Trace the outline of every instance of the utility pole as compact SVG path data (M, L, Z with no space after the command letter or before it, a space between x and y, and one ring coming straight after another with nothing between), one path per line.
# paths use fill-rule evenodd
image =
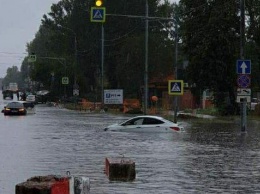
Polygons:
M74 90L78 90L79 89L77 84L76 82L76 78L77 76L76 77L77 70L76 72L77 66L77 55L78 51L77 46L77 39L76 32L72 29L67 27L61 26L63 25L58 25L58 27L66 29L66 30L71 32L74 36L74 81L73 88L73 92L74 94Z
M178 78L178 64L177 66L178 60L178 37L179 39L178 34L178 17L176 12L175 17L175 80L179 79ZM174 100L175 103L174 116L174 123L177 123L177 119L178 105L178 97L176 94L175 98L175 102Z
M77 70L76 72L77 66L77 51L78 53L77 46L77 42L76 33L74 33L74 45L75 57L74 61L75 60L74 75L74 86L76 86L76 76Z
M149 28L148 23L148 14L149 16L148 11L149 9L148 4L148 0L146 0L145 13L146 11L145 24L145 64L144 81L144 114L147 114L148 102L148 95L149 91L148 84L148 26Z
M240 58L243 59L245 58L244 54L245 40L245 0L240 0ZM243 98L243 100L240 106L241 124L241 132L245 132L247 129L247 108L246 106L247 102L246 98Z
M245 0L240 0L240 13L241 11L240 16L240 55L241 59L244 59L244 54L245 38Z
M106 16L106 9L107 8L103 7L102 8L103 0L95 0L95 3L96 7L91 7L91 22L100 22L102 23L101 28L101 108L100 112L104 112L104 24Z

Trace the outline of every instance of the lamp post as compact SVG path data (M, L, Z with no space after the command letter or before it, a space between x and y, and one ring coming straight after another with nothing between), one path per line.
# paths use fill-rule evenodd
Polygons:
M77 89L76 82L76 75L77 59L77 52L78 54L77 45L77 37L75 31L70 28L59 25L58 26L58 27L63 28L71 32L74 36L74 82L73 89Z

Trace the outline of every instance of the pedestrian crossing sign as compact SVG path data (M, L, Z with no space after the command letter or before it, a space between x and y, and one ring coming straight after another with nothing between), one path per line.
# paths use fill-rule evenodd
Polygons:
M106 8L104 7L91 7L91 22L105 22L106 12Z
M168 80L168 94L171 95L183 95L184 89L183 85L184 86L183 80Z

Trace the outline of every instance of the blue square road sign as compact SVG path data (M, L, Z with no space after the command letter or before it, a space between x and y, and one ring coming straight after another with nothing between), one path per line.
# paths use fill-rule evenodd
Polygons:
M237 67L236 65L237 69L237 74L251 74L251 60L237 60Z

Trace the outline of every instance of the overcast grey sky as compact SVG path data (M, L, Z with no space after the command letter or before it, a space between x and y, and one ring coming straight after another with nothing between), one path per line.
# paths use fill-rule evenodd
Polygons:
M27 55L26 50L26 44L31 41L32 41L40 25L43 14L47 14L50 10L51 5L60 1L58 0L0 0L0 78L2 78L6 75L6 71L8 67L16 66L20 69L23 58ZM173 2L177 2L180 0L170 0Z

